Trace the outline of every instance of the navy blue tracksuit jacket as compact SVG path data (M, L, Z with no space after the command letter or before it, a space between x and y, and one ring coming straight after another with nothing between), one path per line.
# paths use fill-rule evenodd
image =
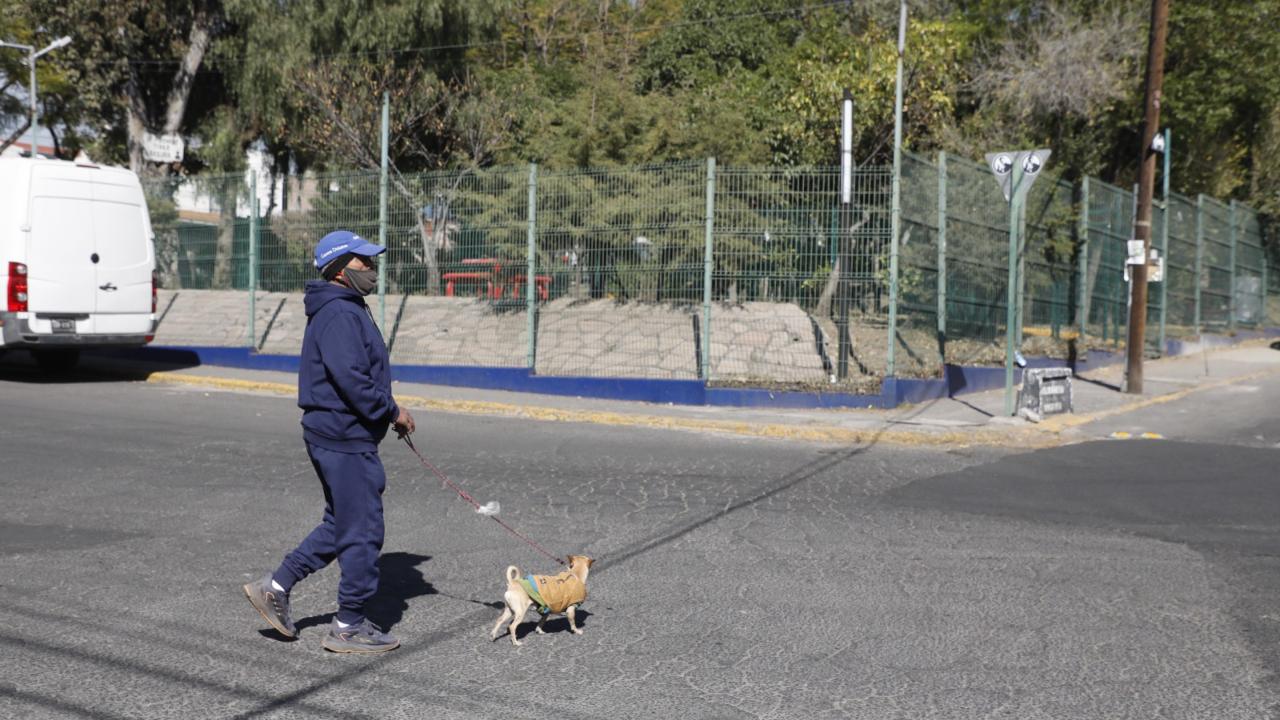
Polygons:
M315 279L306 284L304 304L308 321L301 350L298 402L303 411L302 424L309 457L321 481L326 501L322 521L285 560L273 576L287 591L298 581L337 559L341 567L338 619L345 623L356 624L364 618L364 605L377 590L378 574L377 562L384 536L382 497L386 479L376 448L400 411L392 398L389 353L361 295L350 288Z

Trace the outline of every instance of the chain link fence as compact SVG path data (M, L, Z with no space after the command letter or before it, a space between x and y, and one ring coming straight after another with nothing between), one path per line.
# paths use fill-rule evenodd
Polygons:
M945 364L996 365L1003 363L1009 283L1009 207L987 166L951 156L903 156L900 207L902 223L896 297L891 294L892 172L885 167L861 167L853 173L850 203L841 204L839 168L716 167L713 160L624 168L545 171L534 166L392 175L384 182L377 172L332 172L277 179L237 175L149 180L146 185L156 238L158 278L175 309L249 327L210 342L191 319L162 323L159 344L244 343L264 352L297 353L305 321L299 301L306 281L315 278L311 249L324 233L342 227L389 246L381 264L386 280L369 305L391 346L395 363L526 368L543 375L699 379L720 385L875 392L886 372L891 337L898 377L939 377ZM1068 358L1095 349L1121 350L1125 344L1129 291L1124 270L1134 219L1134 192L1090 178L1074 184L1046 172L1028 194L1017 260L1015 344L1024 355ZM1174 194L1154 210L1152 246L1165 258L1164 279L1150 286L1147 345L1157 354L1168 340L1280 323L1274 228L1246 206Z

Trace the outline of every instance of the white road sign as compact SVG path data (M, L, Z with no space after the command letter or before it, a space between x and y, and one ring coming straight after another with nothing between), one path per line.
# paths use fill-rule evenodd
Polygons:
M156 135L146 132L143 138L143 151L144 157L147 161L163 163L182 162L184 154L184 141L179 134Z
M1022 171L1020 186L1021 192L1027 192L1052 152L1047 148L1027 151L1015 151L991 153L985 156L989 167L1001 188L1007 202L1011 199L1013 188L1015 167L1020 167Z

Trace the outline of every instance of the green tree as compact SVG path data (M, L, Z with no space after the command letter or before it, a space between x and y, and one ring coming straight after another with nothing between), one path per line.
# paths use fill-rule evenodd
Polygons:
M68 82L74 87L84 108L84 120L100 130L94 144L95 156L114 161L128 160L130 167L139 172L168 171L174 168L153 166L143 160L142 142L145 132L169 134L191 132L193 122L225 101L219 79L199 74L207 51L224 18L219 0L169 0L162 2L134 0L32 0L32 12L52 34L73 36L73 43L59 51L68 70Z

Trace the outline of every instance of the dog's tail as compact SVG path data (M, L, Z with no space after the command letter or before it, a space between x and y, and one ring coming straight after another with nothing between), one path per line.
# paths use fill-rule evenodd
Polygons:
M509 583L513 583L516 582L519 576L519 571L517 566L512 565L507 568L506 572L506 576Z

